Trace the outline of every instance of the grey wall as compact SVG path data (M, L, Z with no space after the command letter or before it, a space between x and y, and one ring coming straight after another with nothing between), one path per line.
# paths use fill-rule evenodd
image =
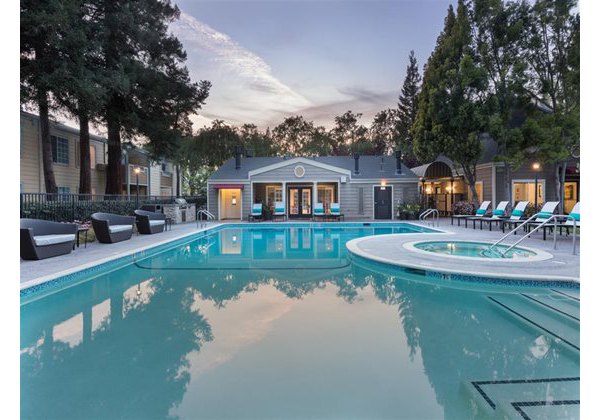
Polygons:
M296 163L298 164L293 164L256 175L251 177L252 181L257 182L273 181L278 182L284 181L291 182L309 182L320 181L324 182L329 181L338 181L343 174L303 163ZM303 166L305 170L305 174L303 177L299 178L294 175L294 168L297 166Z
M550 164L542 165L542 168L537 175L539 180L545 179L545 197L546 201L558 201L556 195L554 183L555 183L554 166ZM531 168L533 161L528 161L518 169L512 171L511 179L515 180L520 179L529 179L534 180L536 174ZM501 167L497 167L496 181L497 187L496 193L497 197L497 201L502 201L507 199L504 188L504 169Z

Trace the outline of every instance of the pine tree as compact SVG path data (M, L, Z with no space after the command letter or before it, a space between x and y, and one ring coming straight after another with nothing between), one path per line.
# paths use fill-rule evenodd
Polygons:
M434 157L442 153L452 160L461 170L472 194L475 207L479 202L475 186L476 165L481 153L481 144L479 138L484 126L484 118L482 114L482 96L486 83L485 73L477 64L474 59L471 24L467 7L463 0L458 0L456 16L450 6L447 17L444 30L438 39L437 45L428 62L419 101L419 108L413 131L418 156L423 159Z
M411 50L409 56L409 63L406 71L406 75L398 102L397 125L397 142L396 146L399 146L403 153L405 163L410 167L418 166L420 163L415 155L412 135L410 131L415 121L418 105L418 97L420 90L421 77L419 71L414 51Z
M527 10L524 3L506 2L499 0L475 0L473 14L478 58L486 72L488 80L487 93L487 114L486 129L498 146L498 155L495 160L502 162L504 167L504 183L505 195L510 203L512 200L511 171L522 165L526 156L524 152L526 148L523 130L526 126L514 126L514 113L527 111L529 101L524 88L526 81L525 69L526 65L522 45L522 34L527 21Z

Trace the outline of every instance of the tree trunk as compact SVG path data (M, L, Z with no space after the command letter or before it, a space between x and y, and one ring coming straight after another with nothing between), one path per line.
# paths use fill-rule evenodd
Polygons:
M178 165L176 165L176 195L179 196L181 195L180 185L181 181L180 166Z
M462 165L464 175L472 195L473 199L473 204L475 209L479 208L480 203L480 199L477 194L476 187L476 179L475 170L473 170L466 165Z
M106 173L106 194L121 194L122 188L121 160L122 156L120 132L120 125L117 117L109 109L106 117L108 140L108 159Z
M560 205L559 209L560 213L564 214L565 212L564 206L565 188L566 171L567 167L567 163L565 160L562 164L562 169L560 179Z
M79 191L80 194L91 194L91 167L90 144L89 123L89 119L86 111L80 111L79 115L80 135L79 133L80 144L80 168Z
M511 209L513 204L512 189L512 170L510 165L508 162L504 162L504 181L505 195L506 199L511 207ZM492 188L496 188L493 185ZM494 170L494 168L491 169Z
M556 200L559 201L559 212L562 212L563 202L563 200L561 196L561 164L563 163L558 162L556 163L555 164L555 188Z
M53 167L52 146L50 134L49 109L47 93L43 91L38 93L38 104L40 120L40 125L42 149L42 159L45 189L46 193L57 194L57 187Z

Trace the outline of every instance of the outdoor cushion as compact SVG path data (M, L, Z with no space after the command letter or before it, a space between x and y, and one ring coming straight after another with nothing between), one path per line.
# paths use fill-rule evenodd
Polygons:
M285 211L285 209L283 208L276 208L275 211L275 213L279 214L283 214Z
M322 214L324 213L324 209L322 207L318 208L320 207L315 207L314 212L316 214Z
M486 211L485 209L480 209L482 208L478 209L477 208L476 215L483 215L487 212Z
M519 217L523 215L525 211L516 209L512 211L511 215L514 216L519 216Z
M497 210L494 210L493 214L497 216L500 216L504 214L504 210L500 209L495 209Z
M163 225L165 224L165 220L150 220L149 222L150 226L154 226Z
M537 218L540 219L549 219L553 214L554 213L544 211L540 211L542 212L539 212Z
M580 221L580 214L576 213L570 213L570 217L571 215L576 221Z
M279 215L285 214L285 210L284 203L282 202L276 202L275 205L275 212L278 216Z
M339 204L335 203L332 203L330 209L331 214L338 214L340 213L340 209Z
M33 238L36 246L45 246L63 243L75 240L75 234L54 234L52 235L44 235L34 236Z
M110 233L114 233L123 232L128 230L132 230L132 225L111 225L113 226L109 226L109 229Z

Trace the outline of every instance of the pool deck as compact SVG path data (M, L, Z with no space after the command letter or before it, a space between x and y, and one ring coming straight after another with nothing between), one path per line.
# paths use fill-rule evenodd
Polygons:
M551 258L539 261L518 261L503 259L463 258L455 258L418 250L413 252L404 245L417 241L473 241L493 243L505 235L498 229L492 231L468 228L451 225L449 219L440 219L440 226L436 228L447 232L440 234L407 234L381 235L354 239L346 244L350 252L361 257L388 264L444 273L494 278L514 279L523 280L527 279L578 282L580 277L580 264L579 255L572 254L572 236L557 236L557 250L553 249L552 234L544 241L541 233L537 232L520 243L518 247L524 247L550 254ZM503 243L510 245L522 238L523 233L509 236ZM579 254L579 238L577 238L577 253Z
M419 234L385 235L363 238L351 242L352 251L366 257L388 263L430 270L437 267L438 271L468 273L498 277L558 279L579 281L579 256L571 254L571 237L559 237L557 250L552 249L553 245L551 236L544 242L541 234L535 234L521 244L524 246L543 250L553 254L553 258L546 261L525 263L487 262L478 261L465 263L465 260L454 261L445 257L425 255L408 251L402 247L404 243L422 239L494 241L503 236L501 231L474 230L451 225L449 219L441 219L439 229L446 234ZM210 222L202 229L197 227L195 222L173 225L172 230L153 235L135 235L129 240L113 244L88 243L84 248L83 236L81 245L69 254L39 261L20 261L20 289L25 288L114 259L181 238L221 225L221 222ZM348 220L348 222L373 222L373 220ZM310 223L300 221L292 223ZM393 223L402 222L394 219Z

